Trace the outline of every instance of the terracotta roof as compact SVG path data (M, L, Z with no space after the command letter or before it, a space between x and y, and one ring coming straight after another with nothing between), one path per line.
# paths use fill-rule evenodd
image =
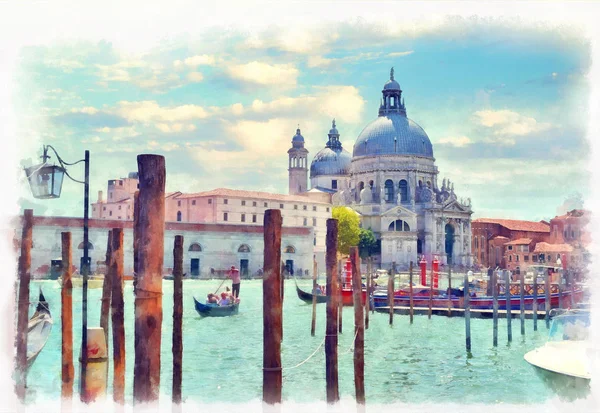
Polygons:
M589 218L590 213L588 210L580 209L574 209L570 211L569 211L565 214L558 216L556 216L552 219L554 220L558 219L563 220L570 220L574 219L574 220L582 218Z
M523 238L515 240L514 240L503 245L529 245L532 241L532 239L528 238Z
M329 205L331 204L312 200L306 196L298 195L290 195L278 194L256 191L239 190L223 188L218 188L213 190L195 193L187 193L174 196L174 198L180 199L205 197L214 196L219 196L243 198L247 198L262 199L280 201L302 202L307 203Z
M503 219L483 218L479 218L472 221L475 223L482 223L497 224L505 227L511 230L521 231L542 232L550 232L550 226L547 224L542 222L528 221L519 220Z
M568 244L550 244L546 242L538 242L535 247L534 253L542 253L555 252L553 253L562 252L570 252L574 249Z

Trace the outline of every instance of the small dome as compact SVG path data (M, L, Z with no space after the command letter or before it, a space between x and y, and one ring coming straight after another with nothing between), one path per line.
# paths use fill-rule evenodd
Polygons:
M301 134L301 132L299 128L298 128L295 135L294 135L292 139L292 143L295 142L304 142L304 138Z
M372 191L371 186L367 186L361 190L359 196L360 194L360 204L368 204L373 202Z
M324 175L345 175L349 174L351 160L351 156L349 152L342 148L333 148L326 147L317 153L311 163L310 170L310 176L311 178Z
M386 90L400 90L400 86L398 82L394 80L390 80L386 82L383 89Z
M332 123L332 127L329 132L329 135L339 135L339 133L336 127L335 119L333 119Z

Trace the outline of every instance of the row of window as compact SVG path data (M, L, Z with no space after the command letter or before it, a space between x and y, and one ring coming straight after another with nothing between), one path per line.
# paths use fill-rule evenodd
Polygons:
M122 209L122 205L119 205L118 208L118 210L121 210ZM96 206L93 206L93 210L95 213L96 209ZM106 206L103 206L103 211L106 211ZM131 209L130 208L130 205L127 205L127 210Z
M529 252L529 245L517 245L514 249L515 250L519 252ZM512 245L508 245L507 248L510 252L511 251L513 250L513 246Z
M257 221L257 215L253 213L252 218L252 223L256 223ZM223 219L224 221L228 221L228 213L226 212L224 213L223 214ZM246 214L241 214L241 222L246 222ZM303 218L303 225L306 226L308 225L308 218L304 217L306 218ZM312 225L315 226L317 225L317 220L316 218L312 218ZM178 221L180 221L181 216L180 214L182 213L178 212Z
M543 261L550 262L554 262L559 259L561 258L559 253L556 255L556 259L550 254L532 254L531 257L532 262L545 262ZM530 259L530 255L524 255L523 257L523 261L528 263ZM519 262L520 261L520 257L519 255L515 255L515 262ZM509 262L513 262L513 255L509 255ZM483 253L482 255L482 260L483 258Z
M192 243L188 249L188 251L193 252L202 252L202 248L200 244L196 243ZM251 251L250 247L246 244L241 244L238 248L238 253L247 253L251 252ZM283 252L286 253L295 253L295 247L294 247L290 245L286 246Z
M245 206L247 205L247 201L245 200L241 200L241 206ZM308 206L306 205L302 205L302 209L306 211L308 210ZM257 207L257 201L252 201L252 205L253 207ZM211 205L213 200L208 198L207 202L210 206ZM268 208L268 202L263 202L263 207ZM280 209L284 209L284 204L280 202L279 207ZM293 207L294 211L299 209L297 204L296 203ZM225 205L229 204L228 199L223 199ZM181 200L177 200L177 206L180 207L181 205ZM317 211L317 206L312 206L312 211ZM196 200L192 200L192 205L196 205ZM330 211L330 207L326 207L326 212Z

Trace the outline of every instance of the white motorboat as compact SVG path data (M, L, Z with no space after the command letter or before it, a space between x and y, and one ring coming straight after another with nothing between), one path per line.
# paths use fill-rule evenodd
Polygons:
M552 319L548 341L542 346L525 354L524 359L536 368L536 371L547 385L560 397L572 400L577 398L584 397L589 393L591 377L591 358L595 356L596 351L593 347L589 334L590 316L589 310L570 310L558 315Z

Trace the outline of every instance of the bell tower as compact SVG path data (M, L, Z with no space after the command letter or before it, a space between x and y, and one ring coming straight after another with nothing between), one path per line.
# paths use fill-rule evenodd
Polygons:
M307 161L308 150L304 148L304 139L298 126L296 133L291 140L292 146L288 151L289 161L289 165L288 169L289 175L289 194L294 195L302 193L307 191L308 166Z

